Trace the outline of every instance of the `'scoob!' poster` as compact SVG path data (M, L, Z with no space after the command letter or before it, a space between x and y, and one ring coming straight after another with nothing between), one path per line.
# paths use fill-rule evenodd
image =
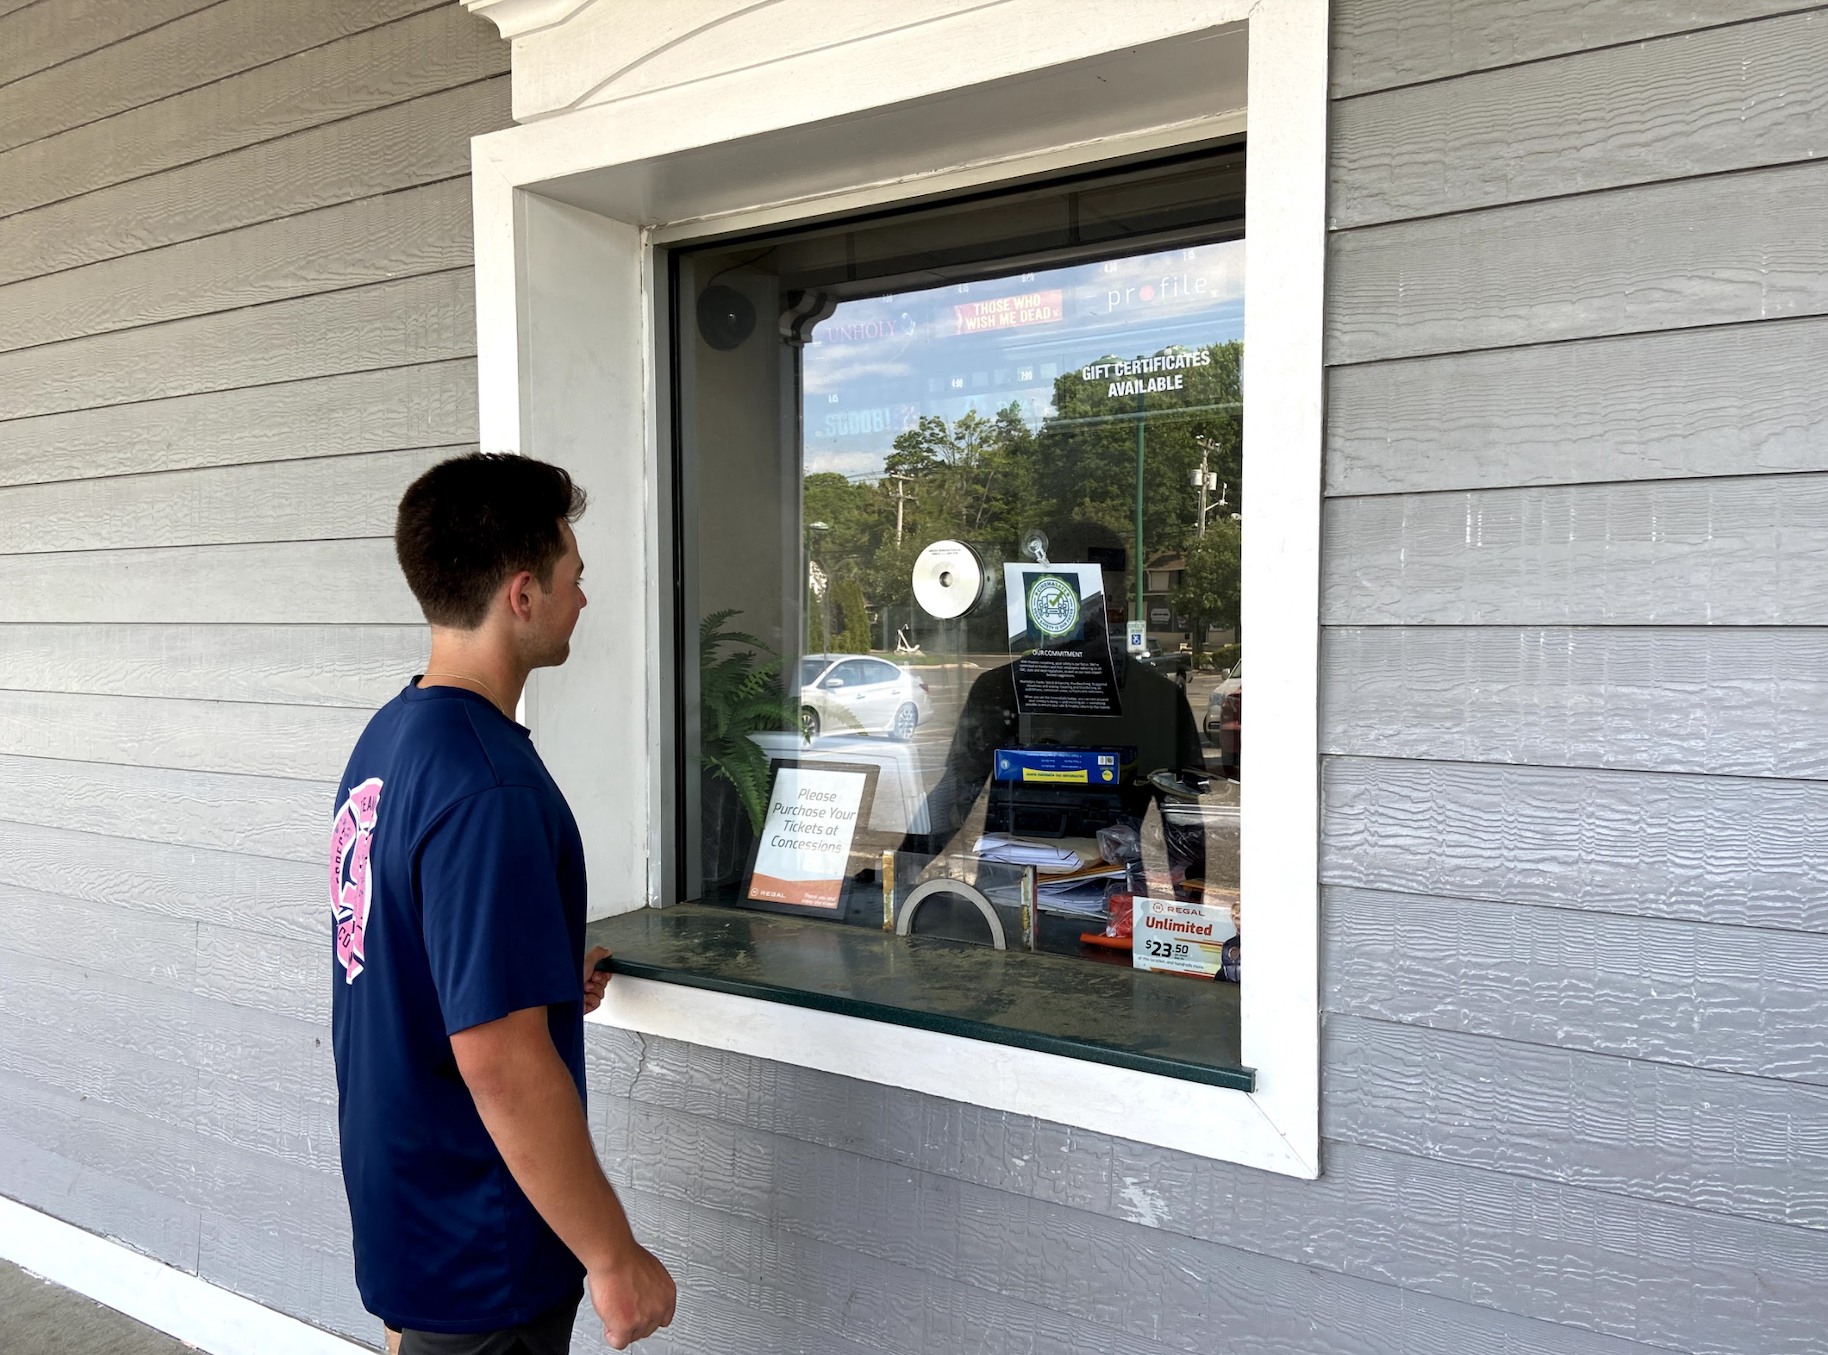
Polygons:
M1115 716L1121 712L1107 630L1101 566L1094 564L1035 565L1012 563L1004 565L1009 646L1015 657L1013 673L1018 709L1024 714Z

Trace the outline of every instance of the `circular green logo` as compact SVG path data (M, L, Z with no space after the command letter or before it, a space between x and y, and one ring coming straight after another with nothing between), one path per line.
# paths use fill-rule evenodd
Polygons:
M1080 616L1080 602L1075 588L1067 581L1056 576L1047 575L1040 578L1031 585L1028 596L1028 614L1035 627L1045 636L1056 637L1068 634L1077 627Z

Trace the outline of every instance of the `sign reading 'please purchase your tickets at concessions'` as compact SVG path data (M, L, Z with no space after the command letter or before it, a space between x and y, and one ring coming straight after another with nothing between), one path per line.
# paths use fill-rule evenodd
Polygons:
M1213 977L1220 972L1224 944L1237 934L1229 907L1173 900L1137 897L1133 905L1133 966L1137 968Z
M764 825L751 872L748 899L761 902L834 910L839 906L853 839L870 779L863 770L843 770L802 764L777 766Z

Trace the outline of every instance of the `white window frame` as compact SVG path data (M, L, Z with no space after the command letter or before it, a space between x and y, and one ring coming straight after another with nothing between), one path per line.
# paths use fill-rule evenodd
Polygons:
M473 150L480 424L485 448L521 451L568 465L593 494L579 531L592 598L567 666L535 675L527 718L585 833L595 916L665 900L672 862L672 565L664 547L669 512L664 279L655 278L656 249L707 235L772 226L1201 142L1248 127L1244 381L1245 496L1251 507L1243 561L1243 628L1252 648L1252 774L1243 782L1242 898L1248 946L1242 989L1242 1061L1258 1073L1251 1093L778 1003L619 975L592 1020L1009 1111L1300 1177L1319 1174L1318 859L1318 660L1327 34L1326 0L1013 0L973 11L947 28L959 50L935 53L932 32L880 35L866 80L845 50L796 58L792 70L727 71L689 86L585 106L475 139ZM1248 112L1216 86L1127 79L1101 135L1050 139L1051 122L1021 130L1021 118L1065 66L1202 42L1248 71ZM920 136L940 99L1009 98L1010 113L936 167ZM515 36L577 12L576 1L464 0ZM781 156L782 146L845 147L844 130L866 120L885 157L845 173L830 155ZM546 42L574 62L614 72L619 54ZM982 23L986 40L1021 27L1025 40L972 43L964 22Z

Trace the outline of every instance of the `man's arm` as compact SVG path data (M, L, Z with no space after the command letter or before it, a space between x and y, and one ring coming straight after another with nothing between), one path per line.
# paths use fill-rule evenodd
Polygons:
M664 1267L635 1240L617 1196L600 1169L573 1079L551 1042L545 1008L533 1006L452 1035L453 1055L482 1119L512 1175L545 1221L586 1267L591 1297L611 1346L620 1350L673 1321L676 1289Z

